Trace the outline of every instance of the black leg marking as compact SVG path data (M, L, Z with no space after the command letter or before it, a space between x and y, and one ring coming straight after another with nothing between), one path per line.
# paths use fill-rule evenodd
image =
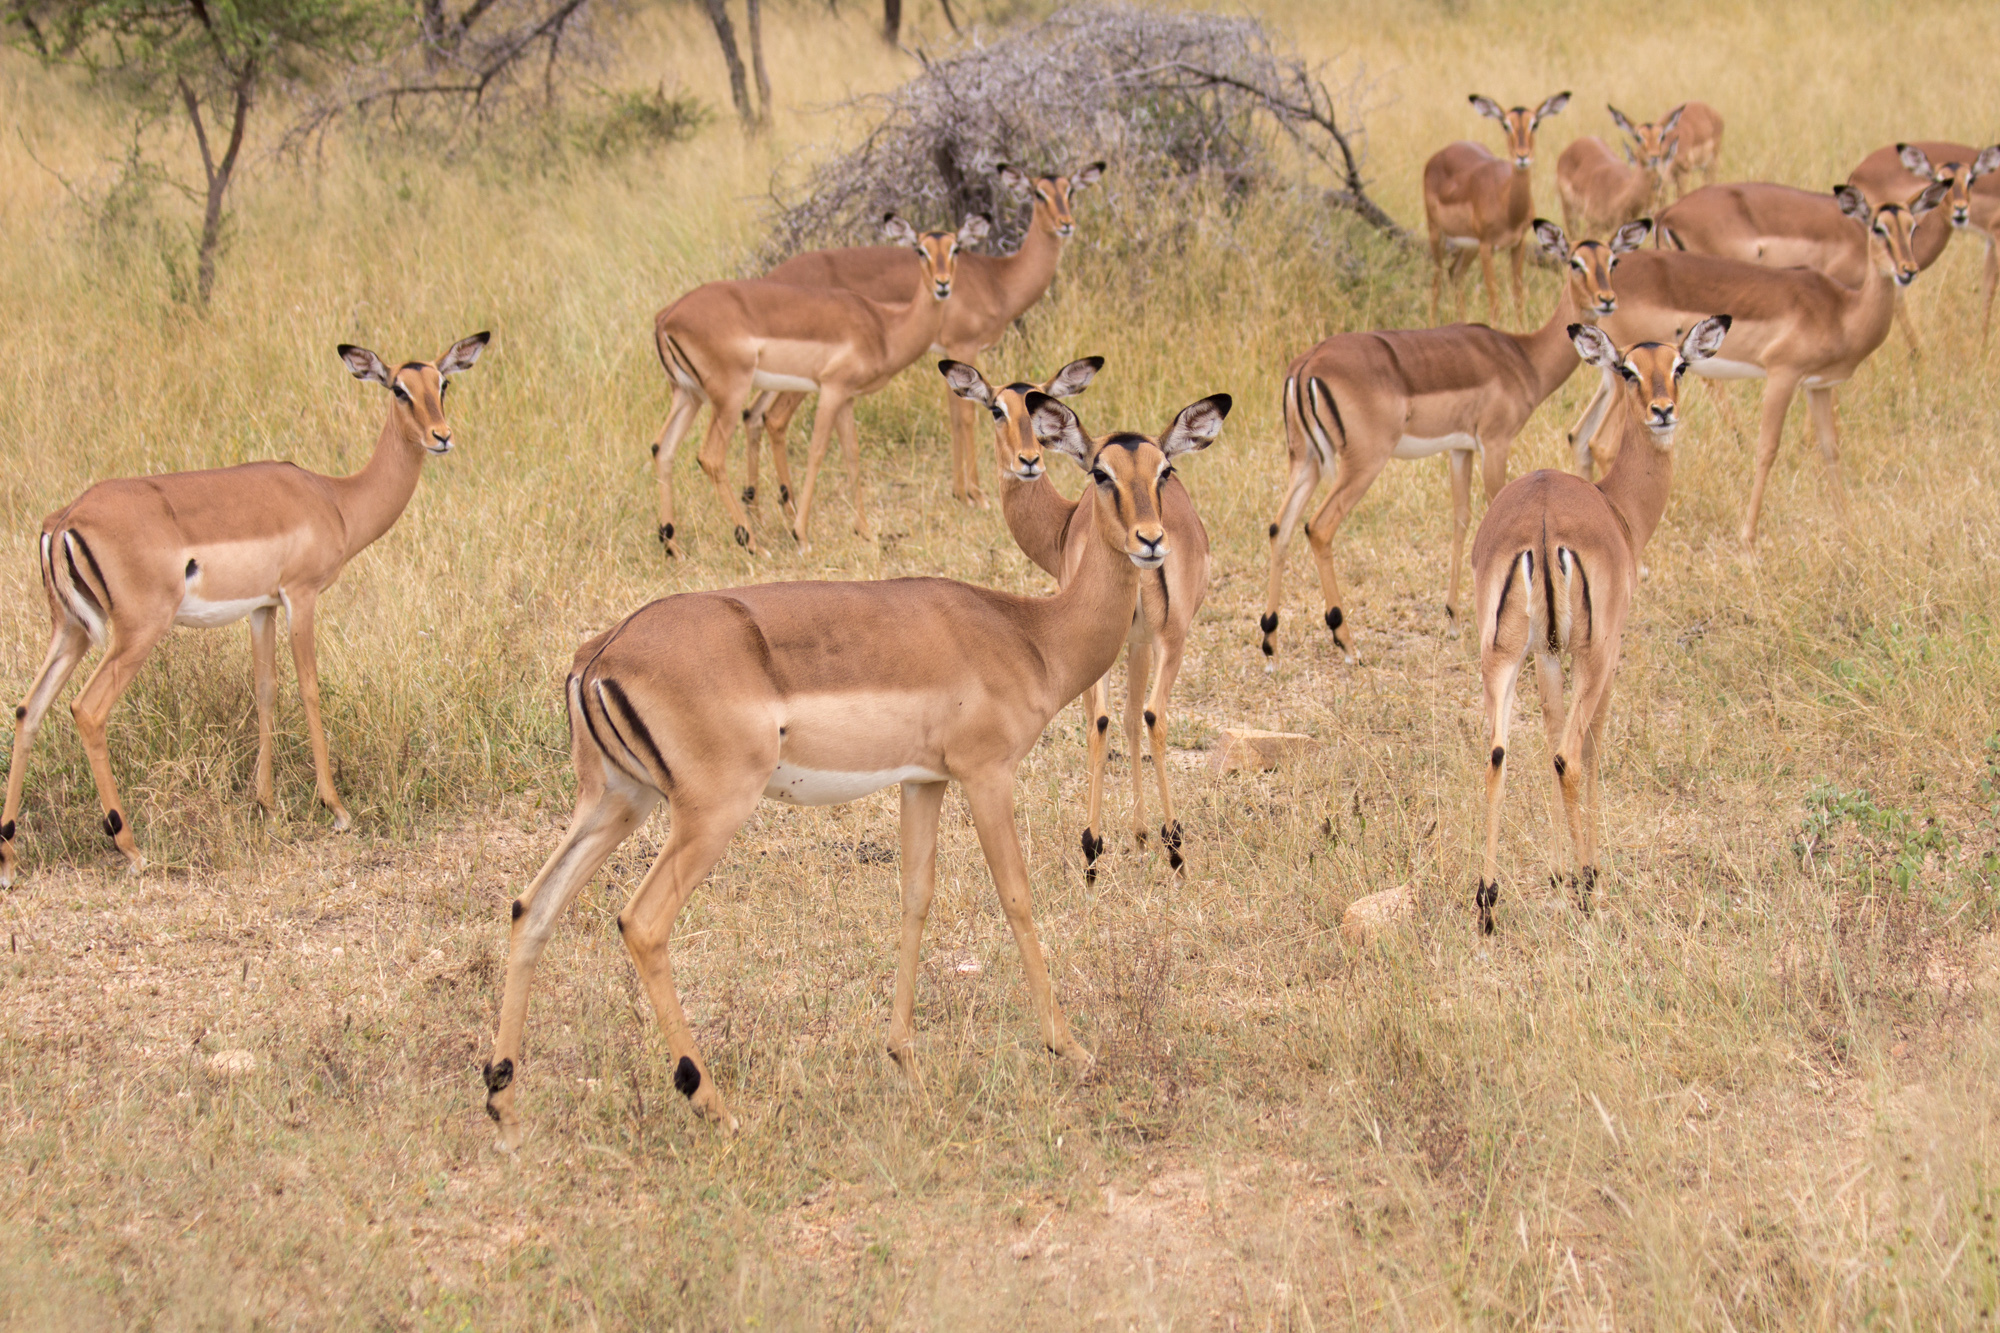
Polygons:
M1475 902L1478 909L1481 934L1491 935L1494 931L1492 908L1497 904L1498 894L1497 882L1491 883L1481 880L1478 885L1475 896Z
M1493 767L1498 768L1504 763L1505 753L1504 747L1495 745L1491 753L1491 763Z
M483 1069L484 1078L489 1094L497 1094L510 1086L514 1075L514 1066L510 1057L487 1065Z
M756 489L754 486L745 486L742 490L741 494L742 502L747 505L755 503Z
M1592 911L1592 896L1597 876L1597 872L1594 866L1584 866L1576 878L1576 884L1581 910L1587 914Z
M1157 718L1154 712L1150 710L1146 710L1142 713L1145 724L1149 729L1157 725Z
M1085 876L1087 882L1094 882L1096 872L1094 864L1103 851L1105 844L1103 839L1094 835L1091 829L1086 828L1081 835L1081 846L1086 859Z
M15 719L18 722L24 719L27 711L24 705L19 705L15 711Z
M702 1073L691 1057L682 1056L677 1065L673 1076L675 1088L685 1096L691 1099L701 1086Z
M1109 722L1108 715L1100 715L1096 721L1096 729L1101 735L1107 731Z
M750 534L747 528L741 525L736 525L734 532L735 540L739 546L747 549L750 542Z
M1275 540L1279 532L1279 526L1275 521L1269 525L1269 538Z
M194 558L190 558L187 563L185 570L185 577L190 580L197 576L198 570L197 562Z
M1182 826L1177 819L1170 823L1162 825L1160 832L1163 845L1167 848L1171 868L1177 872L1181 871L1185 863L1180 851L1182 844Z
M11 842L15 839L16 829L15 821L9 820L0 825L0 842Z
M1336 606L1328 609L1325 614L1325 621L1330 632L1338 636L1338 632L1344 623L1344 616L1340 607Z
M1266 612L1259 622L1263 637L1260 645L1265 656L1274 656L1273 640L1279 621L1278 612Z
M124 823L120 812L114 808L106 813L103 824L107 836L114 838L124 829Z
M651 447L650 452L652 457L657 458L660 451L660 445L656 442Z
M524 913L525 909L521 901L517 899L513 901L511 908L511 920L518 921Z
M1567 768L1566 763L1562 755L1558 754L1554 757L1553 763L1554 771L1559 779L1565 776Z
M788 485L781 484L779 492L780 504L789 505L792 499Z

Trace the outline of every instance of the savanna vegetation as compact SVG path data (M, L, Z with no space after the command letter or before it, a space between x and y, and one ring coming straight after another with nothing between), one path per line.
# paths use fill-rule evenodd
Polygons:
M940 385L924 362L859 409L875 539L849 537L837 474L804 557L760 498L763 556L745 556L683 449L680 563L661 558L647 454L669 396L649 335L654 311L700 281L752 271L780 196L868 130L867 109L829 110L1046 12L1017 2L900 9L901 50L873 6L775 0L759 16L771 97L738 118L708 5L605 6L575 60L524 71L508 100L312 117L369 71L304 68L259 90L202 301L203 164L174 111L19 40L0 66L0 693L25 691L49 633L33 548L40 518L101 478L287 456L324 472L359 466L388 406L332 350L359 342L396 364L490 327L494 344L452 393L457 449L429 463L410 509L319 604L320 668L338 779L358 827L339 835L314 801L302 714L282 672L276 817L249 800L257 727L242 629L172 635L113 716L111 752L151 867L133 879L109 853L81 747L61 710L41 734L20 826L26 874L0 904L0 1320L17 1327L1145 1327L1920 1328L1986 1326L2000 1307L2000 950L1999 354L1977 334L1979 246L1961 236L1912 291L1921 356L1897 332L1840 394L1852 520L1838 521L1797 407L1753 554L1736 541L1756 416L1749 388L1691 391L1674 492L1628 629L1604 772L1606 870L1592 915L1544 882L1553 859L1541 729L1523 704L1496 935L1472 925L1485 763L1474 647L1445 622L1448 480L1437 460L1388 468L1338 540L1361 663L1341 663L1296 550L1274 673L1256 649L1271 512L1283 478L1278 379L1289 357L1334 330L1424 323L1428 258L1319 192L1344 185L1265 126L1280 173L1252 185L1202 174L1156 190L1110 162L1048 296L985 361L990 377L1039 376L1088 353L1108 362L1077 408L1087 426L1155 429L1203 393L1236 395L1221 443L1179 469L1207 518L1216 570L1170 718L1188 873L1118 839L1086 885L1077 848L1085 758L1075 709L1021 767L1019 816L1058 994L1098 1065L1079 1080L1038 1049L1015 953L959 797L948 802L917 1014L928 1096L914 1099L882 1052L897 918L894 792L823 810L761 809L683 916L674 961L697 1035L745 1125L732 1137L689 1116L612 919L665 833L658 814L578 900L539 970L521 1092L533 1132L518 1156L496 1154L480 1098L513 897L556 842L572 791L559 682L576 644L654 596L749 581L939 573L1025 592L1046 590L993 511L952 505ZM1552 165L1568 139L1699 96L1729 120L1720 176L1825 187L1879 145L1917 136L1987 142L2000 10L1972 3L1727 3L1646 15L1577 4L1267 2L1247 7L1351 103L1371 199L1419 233L1423 159L1452 138L1498 143L1465 100L1577 95L1541 132L1536 199L1556 216ZM1269 774L1211 774L1208 747L1235 724L1311 733L1313 759ZM1563 433L1593 386L1579 374L1527 426L1512 471L1566 463ZM1339 937L1349 902L1407 885L1414 916L1365 950ZM1558 276L1531 266L1528 321L1545 317ZM1107 825L1122 830L1131 766L1119 758Z

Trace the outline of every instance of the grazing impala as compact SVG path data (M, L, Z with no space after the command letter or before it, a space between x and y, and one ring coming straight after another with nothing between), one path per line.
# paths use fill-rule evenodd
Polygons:
M1148 737L1163 813L1160 836L1174 871L1183 871L1182 834L1167 780L1166 706L1183 659L1189 629L1208 592L1209 538L1189 493L1171 469L1160 487L1161 514L1170 547L1163 567L1142 580L1128 640L1124 729L1132 771L1132 828L1135 844L1143 847L1148 836L1141 779L1141 721ZM1033 562L1059 580L1067 578L1076 541L1086 537L1088 507L1064 498L1048 478L1042 447L1032 428L1025 401L1039 386L1019 382L995 389L972 365L946 360L938 367L956 395L989 410L995 422L1003 515L1018 545ZM1086 707L1089 750L1088 817L1081 839L1087 881L1095 879L1095 863L1105 846L1100 818L1109 724L1108 677L1092 687ZM1056 398L1081 393L1104 362L1100 356L1069 363L1038 390ZM1157 652L1159 673L1148 691L1148 679Z
M1728 358L1694 358L1694 372L1712 378L1765 378L1754 479L1741 530L1742 541L1753 542L1769 473L1777 452L1787 409L1800 387L1807 392L1835 506L1844 517L1847 502L1840 475L1834 392L1886 338L1895 306L1895 293L1914 280L1919 270L1911 249L1912 228L1945 197L1946 186L1932 183L1907 209L1891 203L1874 210L1853 186L1837 186L1834 196L1849 225L1867 236L1870 260L1860 287L1850 287L1810 268L1772 268L1699 254L1646 249L1629 256L1616 274L1617 311L1598 321L1615 343L1671 342L1708 311L1726 310L1734 317ZM1573 438L1580 470L1585 468L1595 421L1612 387L1607 379L1600 387Z
M2000 233L2000 174L2000 143L1979 150L1959 143L1923 141L1880 148L1859 163L1848 179L1872 201L1909 199L1933 181L1947 184L1948 193L1936 216L1926 219L1916 230L1915 248L1920 265L1927 267L1952 230L1968 229L1983 235L1986 243L1982 292L1981 343L1988 335L1996 285L2000 285L2000 252L1996 252L1996 233Z
M1159 490L1174 457L1212 444L1231 405L1223 394L1189 405L1157 440L1122 432L1095 446L1060 401L1034 392L1023 403L1044 446L1091 463L1091 488L1062 589L1052 598L1021 597L933 577L850 583L794 582L677 595L653 602L578 649L566 687L578 797L561 844L514 906L511 943L493 1058L486 1068L487 1106L506 1150L518 1147L524 1132L514 1103L531 974L565 906L663 798L673 815L665 845L617 918L620 931L657 1012L674 1065L674 1084L703 1116L736 1125L690 1032L674 984L669 948L677 915L763 797L805 806L846 802L900 782L902 925L888 1043L891 1055L915 1078L912 1019L916 965L934 882L939 810L947 781L961 783L1021 959L1045 1046L1080 1067L1091 1063L1053 997L1032 914L1028 878L1014 823L1014 772L1056 714L1110 668L1127 636L1143 572L1158 569L1170 553Z
M1490 323L1499 323L1498 296L1493 260L1494 251L1511 249L1513 291L1517 316L1526 310L1522 273L1526 233L1534 214L1531 180L1535 133L1542 120L1561 111L1571 96L1566 91L1546 99L1532 112L1520 106L1505 110L1486 96L1472 95L1469 100L1479 114L1500 121L1507 131L1509 158L1502 159L1480 145L1463 140L1447 145L1426 162L1423 178L1424 203L1433 269L1431 320L1436 324L1447 249L1454 250L1451 275L1456 283L1471 252L1477 251L1488 296Z
M735 523L736 542L755 552L747 511L726 485L724 470L729 439L748 405L761 392L773 389L820 393L793 532L802 547L806 544L817 473L834 429L840 434L855 505L854 532L869 535L860 480L860 459L853 400L879 390L934 343L953 287L959 250L988 231L984 218L968 218L959 231L917 234L904 219L888 214L883 231L917 255L898 305L842 289L797 287L767 279L710 282L679 299L656 316L656 351L674 386L671 410L654 448L660 510L659 537L669 557L678 556L672 471L674 454L703 404L713 408L698 460Z
M1506 748L1520 673L1532 649L1556 782L1576 865L1574 880L1587 908L1596 873L1599 753L1627 617L1637 588L1640 555L1666 509L1671 484L1679 383L1689 364L1714 357L1732 323L1727 314L1699 320L1677 346L1652 342L1632 346L1621 356L1603 329L1579 323L1568 330L1582 358L1619 380L1618 453L1607 475L1595 485L1560 470L1539 470L1508 485L1487 509L1474 542L1473 557L1485 715L1490 749L1486 785L1487 822L1483 872L1475 893L1481 931L1491 934L1498 893L1497 861L1500 809L1506 774ZM1570 653L1575 688L1566 714L1560 652Z
M338 352L355 377L382 385L393 395L387 418L367 466L350 477L324 477L287 462L256 462L220 469L100 482L42 522L40 573L53 624L47 656L16 716L17 727L0 830L0 886L11 885L17 870L16 832L26 761L43 716L91 645L103 645L104 657L71 706L103 806L105 830L135 874L145 866L111 769L106 733L108 715L159 642L175 624L214 628L249 617L259 735L253 796L267 810L275 809L272 768L277 609L284 607L315 770L316 792L342 830L352 822L334 786L320 715L314 631L315 601L356 555L394 525L414 491L425 457L450 451L453 435L442 408L449 378L473 367L491 335L482 332L455 344L434 363L409 361L392 371L367 349L343 345Z
M1713 108L1700 101L1688 101L1674 108L1658 121L1635 125L1614 109L1612 113L1621 128L1635 140L1640 158L1670 158L1675 198L1687 193L1686 179L1699 170L1705 185L1713 182L1723 131L1723 120Z
M1053 280L1061 254L1074 231L1073 195L1099 181L1105 165L1098 161L1068 174L1031 177L1006 163L996 168L1002 184L1017 200L1033 200L1029 229L1014 255L995 257L968 253L959 256L953 296L931 350L968 364L998 342L1012 324L1043 297ZM814 251L790 259L765 275L771 280L806 286L843 288L886 302L899 300L915 278L909 256L901 248L876 246ZM748 423L749 472L745 503L754 499L757 443L759 428L768 428L775 465L784 469L786 429L804 394L796 392L767 392L753 405ZM952 396L949 400L954 496L964 503L984 505L978 478L975 414L968 403ZM781 470L780 505L790 503Z
M1679 109L1659 125L1634 126L1616 107L1607 107L1615 123L1639 144L1637 155L1627 146L1624 161L1598 136L1583 136L1572 142L1557 159L1557 181L1567 232L1578 239L1609 234L1622 224L1650 214L1665 192L1668 172L1680 145L1670 137Z
M1538 405L1564 383L1579 363L1566 326L1603 318L1617 307L1612 273L1646 237L1647 227L1628 223L1611 242L1570 245L1561 228L1537 218L1534 229L1544 252L1568 266L1561 294L1548 320L1534 333L1514 334L1465 323L1437 329L1344 333L1325 340L1290 364L1283 384L1283 406L1289 461L1289 483L1269 532L1272 543L1269 595L1261 625L1263 653L1274 656L1286 556L1297 525L1321 478L1331 477L1333 491L1306 528L1325 601L1324 619L1348 663L1356 660L1351 628L1343 610L1330 544L1340 525L1391 458L1416 459L1447 453L1455 502L1448 615L1458 614L1463 546L1469 520L1473 453L1483 454L1484 491L1489 499L1505 485L1507 457L1514 438Z

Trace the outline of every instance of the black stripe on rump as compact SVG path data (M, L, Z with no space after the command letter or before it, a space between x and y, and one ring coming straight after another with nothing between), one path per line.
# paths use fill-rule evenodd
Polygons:
M1582 583L1583 608L1585 613L1585 630L1583 642L1588 643L1594 640L1594 613L1587 570L1580 558L1572 550L1571 559L1575 564Z
M1493 642L1498 643L1500 622L1521 556L1529 554L1524 552L1508 561L1507 571L1496 601Z
M613 705L622 713L625 725L622 731L608 708L606 712L607 720L630 752L631 748L623 733L627 730L635 735L651 763L655 777L663 793L673 785L671 771L644 722L620 684L613 678L604 678L595 683L604 700ZM633 754L636 763L640 756Z
M100 603L95 591L79 570L69 540L64 540L63 544L65 560L74 588L101 616L106 616L108 608ZM75 543L84 549L87 561L96 569L95 561L90 558L88 546L79 539ZM64 538L73 538L73 534L65 532ZM109 596L107 588L106 601Z
M1330 389L1324 380L1316 376L1309 382L1308 407L1323 399L1333 419L1333 432L1326 432L1337 450L1344 450L1346 439L1344 422ZM1318 419L1317 409L1313 407L1314 418Z
M1543 579L1545 595L1546 629L1547 648L1552 652L1560 651L1558 620L1553 582L1553 560L1545 560L1543 570Z

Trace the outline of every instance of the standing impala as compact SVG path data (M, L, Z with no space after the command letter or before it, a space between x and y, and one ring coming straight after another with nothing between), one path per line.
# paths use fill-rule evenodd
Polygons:
M1482 453L1485 494L1489 499L1505 485L1507 457L1514 438L1538 405L1566 381L1579 363L1566 329L1571 322L1601 319L1617 307L1612 274L1648 234L1642 224L1624 226L1609 245L1588 240L1572 248L1560 227L1538 218L1534 229L1543 251L1567 266L1561 294L1548 320L1536 332L1515 335L1472 323L1435 329L1346 333L1330 337L1291 363L1284 379L1283 406L1289 461L1289 484L1268 533L1272 542L1269 596L1261 624L1263 653L1274 656L1286 556L1297 525L1321 479L1331 476L1333 491L1306 528L1325 601L1324 620L1349 664L1356 660L1351 630L1343 609L1330 543L1341 524L1391 458L1418 459L1445 452L1450 462L1455 509L1448 614L1457 617L1474 453Z
M1068 408L1037 392L1023 403L1044 446L1092 463L1086 532L1074 535L1071 574L1054 598L1027 598L937 578L845 583L792 582L672 596L652 603L578 649L566 687L578 796L564 839L514 907L511 943L493 1058L486 1068L487 1106L506 1150L518 1147L524 1132L513 1101L532 971L565 906L663 798L671 806L672 824L663 849L616 919L664 1031L677 1087L703 1116L736 1126L688 1028L668 952L677 915L763 797L804 806L846 802L900 782L902 926L888 1044L891 1055L916 1079L912 1022L916 965L934 882L939 810L947 781L960 782L1018 948L1044 1045L1081 1068L1092 1059L1070 1033L1050 986L1032 915L1029 883L1014 823L1014 772L1056 714L1109 669L1126 638L1143 571L1158 570L1170 551L1160 503L1161 481L1176 456L1210 445L1231 405L1223 394L1187 406L1158 440L1121 433L1093 446Z
M804 484L793 533L805 547L817 474L833 430L840 433L855 505L854 532L868 537L853 400L878 391L933 344L951 296L960 247L986 234L986 220L969 217L959 231L917 234L904 219L888 214L883 231L914 253L917 261L907 272L901 304L888 304L849 290L798 287L767 279L710 282L683 296L656 316L656 350L674 386L671 412L653 448L660 505L659 537L669 557L678 556L672 471L674 454L703 404L713 408L698 460L735 523L735 541L752 553L756 549L746 510L727 486L724 473L728 441L752 400L765 390L819 391Z
M1723 132L1723 119L1713 108L1700 101L1688 101L1674 108L1657 122L1633 124L1613 107L1612 114L1619 127L1634 139L1640 159L1661 158L1670 161L1676 199L1687 193L1686 179L1698 170L1702 173L1704 185L1712 183Z
M1627 145L1623 161L1599 136L1582 136L1571 143L1557 159L1557 181L1567 232L1578 238L1611 234L1618 226L1651 213L1666 191L1668 173L1681 145L1670 133L1680 114L1679 108L1660 125L1635 126L1615 107L1607 107L1615 123L1639 145L1637 154Z
M1616 275L1617 311L1598 321L1615 343L1670 342L1709 311L1727 310L1734 319L1727 358L1694 358L1691 369L1710 378L1763 378L1765 383L1754 479L1740 534L1743 543L1753 543L1764 494L1790 403L1800 387L1807 393L1835 507L1845 517L1846 497L1840 474L1834 392L1886 338L1899 290L1914 280L1919 270L1911 247L1912 228L1943 199L1947 186L1932 183L1907 209L1890 203L1873 210L1857 189L1843 184L1834 190L1840 211L1867 237L1869 260L1861 286L1852 288L1810 268L1772 268L1699 254L1647 249L1628 256ZM1613 387L1605 380L1573 436L1579 468L1585 467L1595 421Z
M2000 178L2000 143L1979 150L1956 142L1924 141L1887 146L1868 155L1848 177L1871 200L1911 198L1929 183L1943 182L1949 190L1937 216L1926 220L1917 228L1915 247L1920 264L1927 267L1926 252L1941 252L1950 231L1966 229L1985 236L1981 329L1983 345L1988 333L1996 285L2000 285L2000 251L1996 251L1996 233L2000 233Z
M1500 121L1507 131L1509 159L1500 158L1479 144L1459 140L1438 151L1426 162L1423 178L1424 203L1433 269L1431 321L1437 323L1446 249L1454 250L1452 278L1456 282L1471 251L1477 251L1486 288L1490 323L1499 323L1497 284L1492 256L1496 250L1512 249L1512 284L1517 316L1526 311L1522 274L1526 233L1534 214L1531 178L1535 132L1542 120L1563 110L1571 94L1564 92L1546 99L1532 113L1522 106L1504 110L1489 98L1472 94L1469 102L1482 115Z
M1160 485L1161 514L1170 547L1163 567L1143 579L1128 638L1124 730L1132 772L1132 830L1135 844L1143 848L1147 838L1140 750L1142 721L1149 741L1164 819L1159 832L1174 871L1183 871L1182 836L1167 778L1166 705L1183 659L1189 629L1207 593L1210 565L1208 535L1188 492L1171 469ZM988 409L994 421L1003 514L1018 545L1033 562L1061 581L1069 576L1077 542L1088 538L1088 506L1064 498L1048 478L1041 444L1034 432L1025 400L1034 391L1062 398L1081 393L1104 362L1100 356L1072 362L1041 387L1018 381L996 390L972 365L946 360L938 367L956 396ZM1087 709L1089 773L1087 822L1081 838L1086 881L1095 881L1095 863L1105 847L1100 820L1109 723L1107 677L1091 687ZM1160 668L1149 692L1147 685L1156 651Z
M1030 177L1006 163L996 168L1002 184L1017 199L1034 201L1028 230L1014 255L996 257L967 253L959 257L954 293L932 350L968 364L998 342L1012 324L1043 297L1053 280L1061 254L1074 231L1073 195L1099 181L1106 164L1097 161L1070 174ZM899 248L876 246L814 251L794 257L765 275L771 280L806 286L843 288L883 301L897 300L911 283L909 256ZM984 505L978 475L975 417L970 404L952 396L949 400L954 496L964 503ZM793 391L767 393L753 406L747 427L750 470L745 500L754 500L757 430L767 426L776 465L783 467L786 430L804 394ZM788 503L787 488L781 481L780 504Z
M481 332L455 344L434 363L409 361L392 372L367 349L342 344L338 352L355 377L388 387L393 400L368 465L350 477L324 477L287 462L254 462L228 468L101 482L42 522L40 572L53 623L48 655L16 716L17 726L0 829L0 887L11 884L17 872L16 827L28 754L44 714L92 644L104 646L104 657L71 706L104 810L104 828L135 874L145 866L109 763L107 717L159 641L176 625L219 627L249 616L259 734L254 797L267 811L274 809L272 770L276 611L285 608L320 800L333 812L336 830L352 822L335 789L320 717L314 633L315 602L351 559L395 524L413 493L425 456L449 452L453 435L442 408L449 378L473 367L491 335Z
M1636 591L1640 557L1668 504L1680 378L1692 363L1714 357L1732 322L1729 315L1696 321L1679 345L1643 342L1620 355L1604 330L1579 323L1568 330L1582 358L1619 380L1618 453L1605 478L1594 485L1564 471L1540 470L1509 484L1489 507L1474 542L1473 557L1485 715L1490 748L1486 785L1487 822L1483 872L1474 896L1482 932L1491 933L1498 894L1497 859L1500 809L1506 774L1506 747L1520 673L1532 649L1557 787L1577 868L1573 879L1587 906L1596 875L1599 753L1627 617ZM1559 653L1571 655L1575 689L1566 715Z

